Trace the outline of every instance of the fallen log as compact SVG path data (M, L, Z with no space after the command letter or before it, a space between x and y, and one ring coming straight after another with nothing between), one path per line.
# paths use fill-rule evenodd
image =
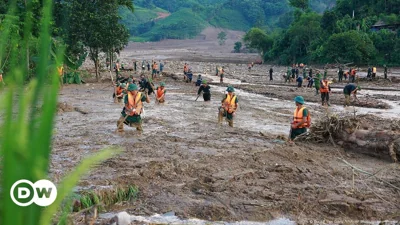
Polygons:
M400 121L385 120L374 116L366 115L362 116L336 115L330 115L323 118L313 124L308 133L299 136L297 139L301 141L310 141L320 143L331 143L335 146L337 144L341 146L346 150L353 151L372 156L382 158L389 158L396 162L400 156L400 135L399 131Z

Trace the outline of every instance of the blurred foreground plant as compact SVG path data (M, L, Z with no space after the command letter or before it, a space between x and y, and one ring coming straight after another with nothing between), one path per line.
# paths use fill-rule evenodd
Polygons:
M26 16L23 28L23 35L17 32L12 32L13 28L20 23L20 19L16 18L19 0L8 1L8 13L0 21L0 62L9 61L9 69L5 73L6 82L7 86L0 86L0 116L1 120L0 129L0 176L1 180L0 193L0 225L43 225L50 224L53 217L57 212L64 198L69 195L81 176L95 164L107 158L111 157L115 150L107 149L83 161L74 171L67 175L57 187L58 195L54 203L47 207L41 207L34 204L24 207L16 205L12 200L10 194L11 186L20 179L26 179L33 183L42 179L48 179L49 163L51 151L52 131L55 117L59 87L59 80L55 70L49 70L49 64L56 66L62 65L64 48L57 49L56 56L51 54L51 45L52 41L50 33L52 19L52 0L44 0L42 7L39 36L37 47L38 57L37 67L34 73L34 77L27 86L23 86L28 73L26 53L25 49L29 48L29 39L32 33L32 23L29 16ZM31 15L33 8L29 6L33 1L25 1L27 11L25 15ZM43 108L40 112L36 108Z

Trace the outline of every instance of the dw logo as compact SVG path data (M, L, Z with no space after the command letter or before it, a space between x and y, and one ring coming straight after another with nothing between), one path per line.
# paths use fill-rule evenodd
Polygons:
M56 200L57 194L57 190L55 185L51 181L47 180L40 180L34 183L33 183L28 180L19 180L15 182L12 186L10 191L10 195L14 203L20 206L28 206L34 203L39 206L48 206L52 204Z

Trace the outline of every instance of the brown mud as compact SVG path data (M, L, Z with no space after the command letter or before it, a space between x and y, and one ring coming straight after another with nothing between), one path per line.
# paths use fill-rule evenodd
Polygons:
M228 72L226 78L236 85L240 107L235 118L233 129L225 123L221 126L217 126L217 110L227 86L212 85L212 102L204 103L201 96L196 102L197 87L183 82L181 72L184 61L173 61L179 53L174 52L164 70L169 74L176 74L176 80L164 75L155 82L166 81L166 104L155 104L153 95L151 104L145 104L143 133L139 134L135 129L125 126L125 134L115 134L116 126L123 105L113 103L112 95L113 91L108 82L109 72L104 72L103 83L90 83L83 85L65 85L60 93L59 101L87 112L83 114L74 110L64 111L57 116L53 146L51 172L52 179L57 182L84 158L108 146L123 147L123 153L102 163L79 181L79 188L98 188L123 185L135 185L140 189L137 201L114 206L115 211L124 210L133 215L151 215L157 213L175 212L181 218L197 218L213 221L264 221L284 217L299 222L330 220L400 220L400 190L394 187L400 187L399 164L394 164L385 157L373 157L354 151L350 148L335 147L330 143L297 142L292 146L283 141L289 134L289 123L295 106L292 100L296 95L304 95L315 122L327 114L327 109L317 104L319 97L314 95L314 89L265 86L268 65L256 65L249 76L246 64L234 64L214 62L190 62L194 72L194 80L200 72L209 80L220 80L213 74L216 65L226 66ZM395 113L389 114L386 110L376 106L373 112L380 113L381 119L370 128L391 129L391 119ZM342 106L342 93L333 93L331 97L332 111L351 115L355 112L344 110ZM140 59L142 49L134 50L130 47L122 54L125 61ZM367 101L385 104L392 99L376 97ZM163 48L153 51L149 50L146 54L157 56ZM366 171L374 176L357 171L353 167ZM283 83L277 74L275 83ZM163 52L163 60L169 59L167 53ZM234 57L225 52L229 60ZM359 100L367 100L364 95ZM174 48L168 45L168 51ZM392 96L384 92L383 96Z

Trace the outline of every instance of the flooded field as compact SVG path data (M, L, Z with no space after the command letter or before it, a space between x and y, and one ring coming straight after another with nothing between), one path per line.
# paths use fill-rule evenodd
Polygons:
M102 163L80 181L78 189L95 189L130 185L138 187L139 194L136 200L113 206L99 216L96 222L104 224L116 213L126 210L134 224L222 224L269 224L284 224L305 223L309 221L366 221L399 220L400 189L393 188L400 186L399 166L386 159L372 157L326 143L319 144L299 142L295 145L288 145L284 140L289 134L289 125L295 105L292 99L297 95L305 96L307 106L311 112L314 122L330 113L352 116L356 113L378 115L386 120L382 122L382 127L393 119L398 119L400 107L398 97L400 92L367 90L359 92L360 101L371 101L387 105L387 108L371 107L343 107L344 97L340 88L333 89L331 106L328 110L320 105L320 99L312 89L281 86L283 82L278 71L285 69L277 66L275 82L269 83L266 74L269 65L256 65L252 71L248 72L245 64L224 64L228 72L223 84L219 84L219 79L213 73L218 62L191 62L195 77L200 73L211 82L212 102L204 103L201 96L196 102L197 86L183 82L182 68L185 61L168 59L167 52L157 54L165 54L162 60L169 60L165 70L169 74L176 74L180 78L176 80L169 76L163 76L155 82L166 81L166 104L155 104L153 95L151 104L145 104L143 133L139 134L135 129L125 126L125 134L116 134L116 124L123 106L112 102L112 91L105 74L103 82L64 86L58 101L83 110L88 114L75 111L60 112L57 117L53 147L51 171L52 179L57 182L84 158L107 146L123 147L123 153ZM217 123L217 112L228 83L235 85L240 107L234 121L234 127L229 127L225 121L221 127ZM122 59L128 61L141 56L135 50L129 49L122 53ZM158 221L153 218L167 213L171 220ZM374 175L373 177L355 170L343 161ZM365 83L364 87L376 87L376 85ZM391 88L398 88L398 84L391 84Z

